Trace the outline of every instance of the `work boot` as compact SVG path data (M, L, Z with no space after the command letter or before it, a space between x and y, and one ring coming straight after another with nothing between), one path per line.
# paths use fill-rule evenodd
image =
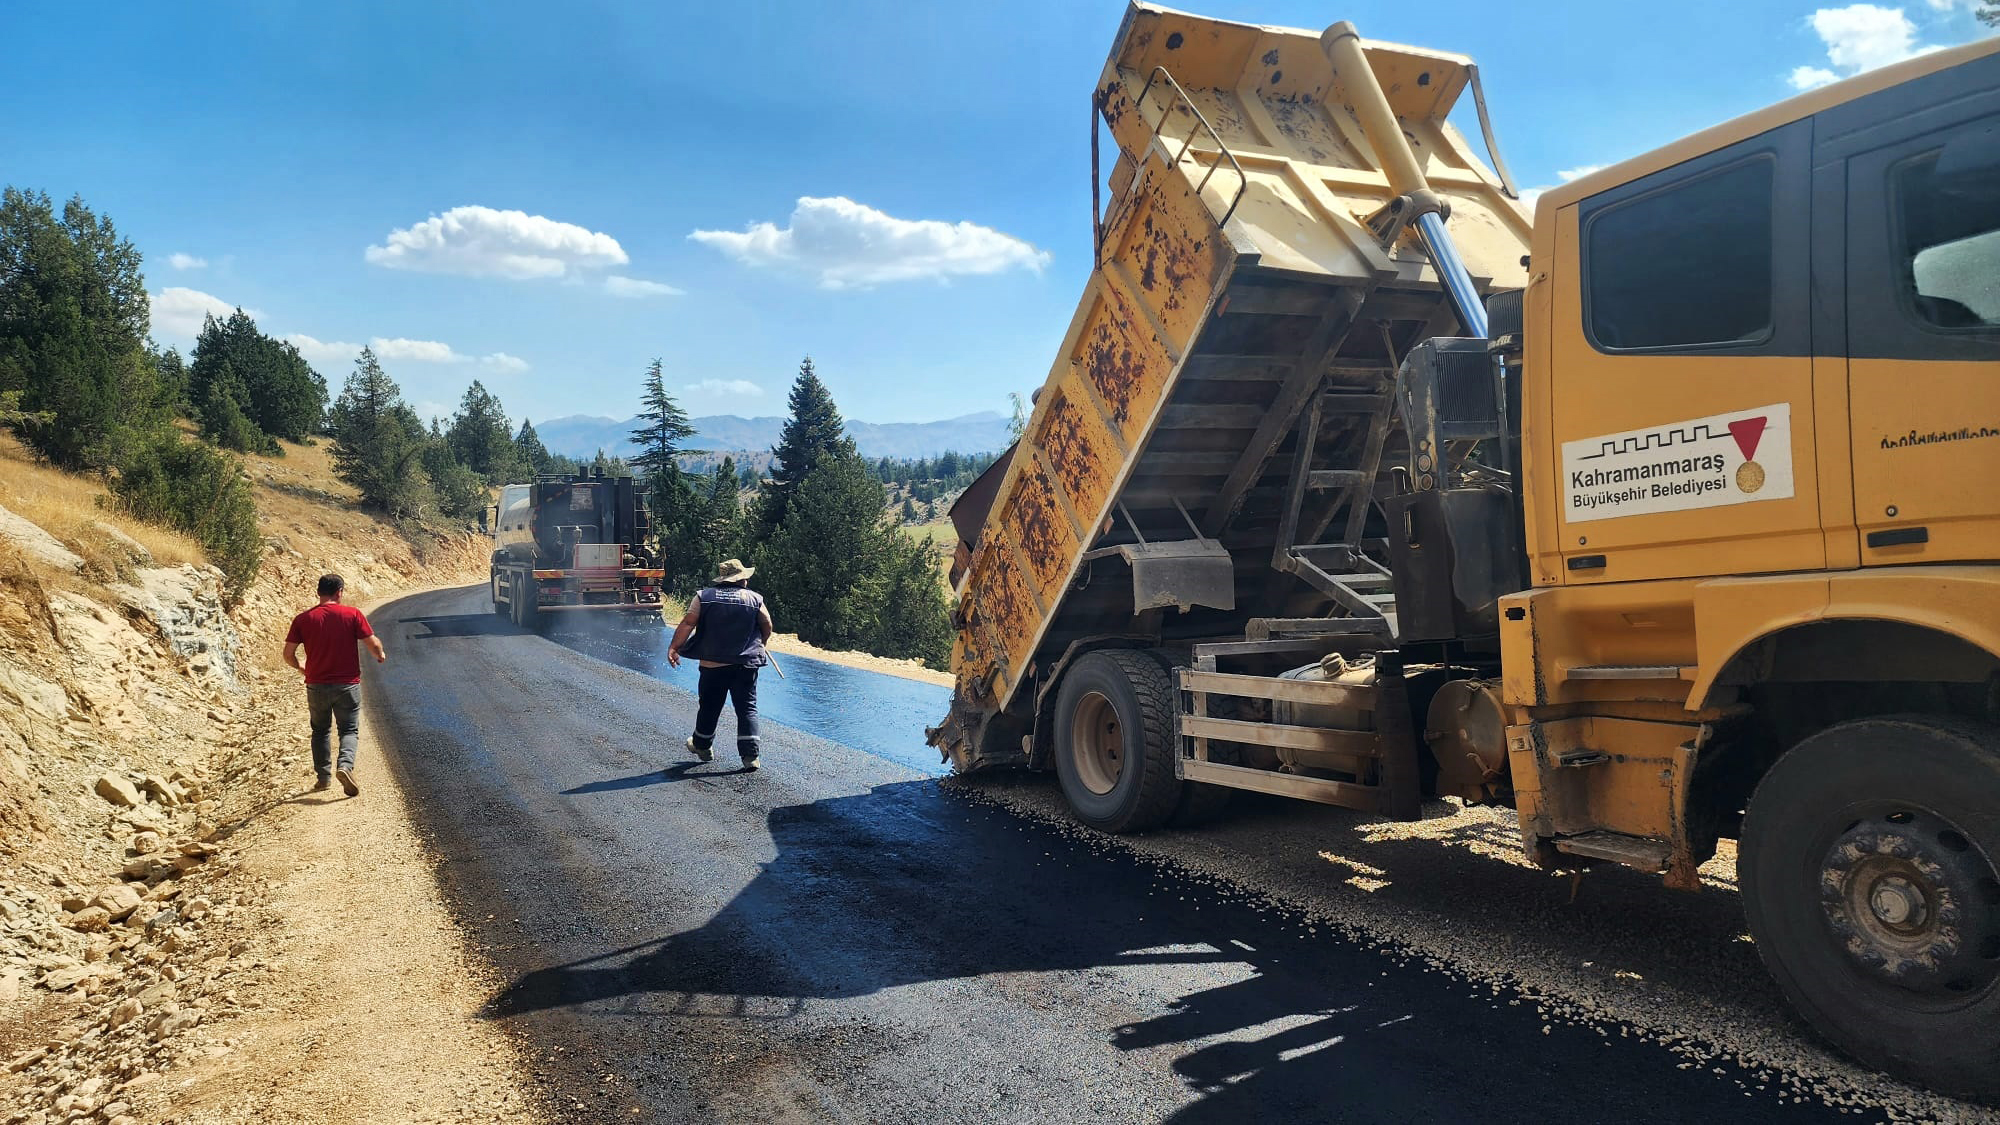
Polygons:
M702 762L709 762L713 760L713 748L707 749L698 748L694 739L691 735L685 742L685 748L696 758Z
M349 797L359 796L360 789L355 779L353 769L337 769L335 776L340 783L345 794Z
M319 774L311 791L316 792L326 791L331 789L333 782L332 776L328 774Z
M742 757L742 769L746 772L752 772L757 771L761 768L760 763L760 758L756 755Z

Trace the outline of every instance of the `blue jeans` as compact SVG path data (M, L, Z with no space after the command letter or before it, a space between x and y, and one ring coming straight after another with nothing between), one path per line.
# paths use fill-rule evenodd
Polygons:
M353 770L358 742L358 716L361 689L359 684L307 684L307 695L312 734L312 752L315 771L321 777L330 777L335 767L331 749L331 732L337 724L339 735L338 769Z

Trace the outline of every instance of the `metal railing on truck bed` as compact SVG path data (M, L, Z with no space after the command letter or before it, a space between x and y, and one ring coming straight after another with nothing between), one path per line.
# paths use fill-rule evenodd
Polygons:
M1398 451L1391 387L1400 356L1418 342L1459 328L1451 305L1330 59L1316 32L1230 23L1137 3L1129 9L1092 100L1118 147L1107 207L1094 217L1095 268L1021 440L962 561L953 711L932 737L961 770L1025 759L1021 742L1037 694L1075 642L1107 635L1186 640L1309 632L1330 618L1393 635L1393 610L1366 519L1383 463ZM1524 285L1528 216L1446 118L1476 72L1465 57L1364 40L1359 48L1429 185L1443 201L1472 283L1487 290Z

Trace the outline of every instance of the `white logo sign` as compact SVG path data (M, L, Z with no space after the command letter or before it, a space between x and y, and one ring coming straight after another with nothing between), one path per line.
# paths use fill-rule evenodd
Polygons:
M1565 518L1570 523L1624 516L1696 509L1791 498L1794 488L1788 403L1563 443L1563 471L1566 483Z

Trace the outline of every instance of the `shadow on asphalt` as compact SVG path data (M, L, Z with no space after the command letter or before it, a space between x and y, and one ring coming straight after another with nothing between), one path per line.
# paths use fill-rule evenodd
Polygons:
M720 762L687 761L674 764L662 769L652 769L623 777L592 782L561 791L562 795L570 796L623 791L724 775L752 772L742 767Z
M998 983L999 990L1093 991L1175 997L1152 1017L1107 1030L1110 1045L1125 1053L1184 1045L1171 1068L1197 1099L1170 1118L1182 1122L1325 1118L1333 1106L1357 1121L1462 1116L1476 1109L1513 1121L1533 1091L1567 1091L1541 1120L1606 1120L1630 1108L1638 1051L1648 1074L1677 1073L1660 1052L1578 1027L1545 1028L1535 1011L1387 960L1375 949L1325 934L1311 935L1295 921L1119 854L1079 847L1074 839L928 782L900 782L855 795L772 809L766 820L776 856L717 913L685 930L524 973L488 1002L484 1015L500 1020L558 1008L624 1016L784 1019L812 1012L808 1002L856 997L931 982L1015 974L1068 974L1046 985ZM1514 1088L1511 1099L1467 1077L1470 1064ZM1522 893L1549 893L1548 877L1521 870ZM1699 1102L1742 1097L1726 1083L1713 1083ZM663 778L657 773L595 784L631 788ZM1776 1121L1792 1110L1760 1101L1760 1110Z

